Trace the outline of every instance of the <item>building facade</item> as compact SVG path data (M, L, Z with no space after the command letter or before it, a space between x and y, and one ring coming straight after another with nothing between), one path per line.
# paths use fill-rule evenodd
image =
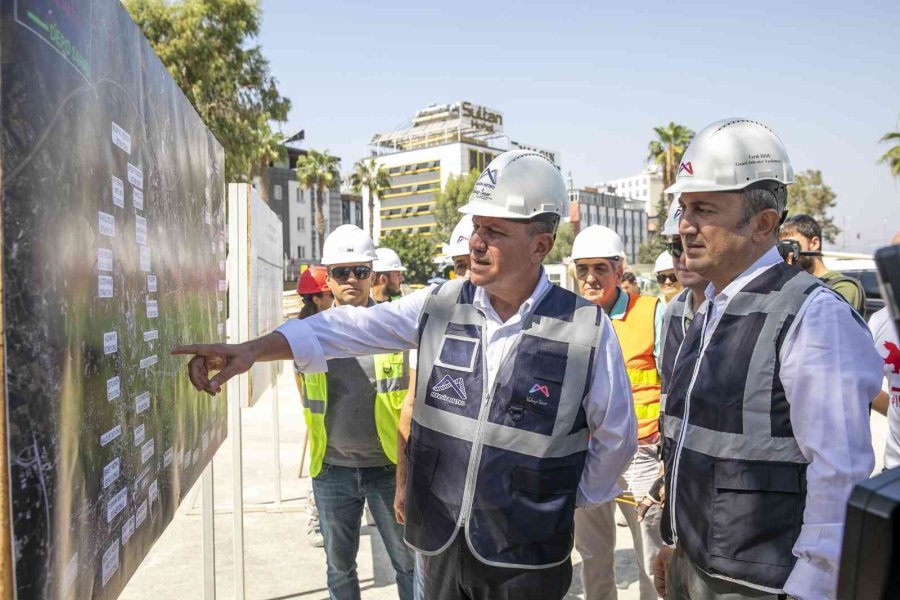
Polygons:
M368 190L364 191L362 201L365 224L374 219L374 236L377 241L383 233L431 234L435 226L434 208L436 195L444 188L449 177L463 175L472 170L481 171L500 153L515 148L529 149L542 153L559 167L559 158L556 152L519 143L510 139L503 131L503 115L498 111L464 101L435 106L418 111L408 125L392 131L376 134L369 145L377 165L384 167L388 174L391 188L379 198L375 198L374 215L368 215Z
M644 203L646 213L650 217L649 226L654 230L658 203L664 188L662 175L658 167L650 167L636 175L629 177L604 181L597 184L596 188L626 199L640 201Z
M643 201L633 200L602 192L596 188L588 187L583 189L569 189L569 219L575 236L583 229L592 225L602 225L614 230L622 239L625 246L628 261L633 264L637 261L638 247L648 239L648 217Z

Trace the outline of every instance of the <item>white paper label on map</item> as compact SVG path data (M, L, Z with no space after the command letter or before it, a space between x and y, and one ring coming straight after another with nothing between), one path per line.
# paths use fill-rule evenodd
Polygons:
M225 324L223 323L218 323L217 330L219 336L220 336L224 335L225 331Z
M164 467L168 467L172 464L174 456L174 447L169 447L164 454L163 463Z
M158 308L157 301L151 299L147 300L146 313L147 318L158 318Z
M211 241L211 251L214 255L216 252L216 243L215 241Z
M111 249L103 248L98 248L97 253L98 270L108 272L113 271L113 254Z
M74 582L78 572L78 563L79 555L76 551L68 563L64 571L63 586L64 591L67 592Z
M136 216L135 219L135 224L136 240L139 245L146 245L147 241L147 221L144 217Z
M102 561L102 587L104 587L119 568L119 539L118 536L103 554Z
M224 253L225 251L225 245L224 240L220 239L218 243L218 249L220 253Z
M157 292L157 279L155 275L148 275L147 280L148 292Z
M155 450L155 440L151 439L146 442L142 448L141 452L141 456L142 464L146 463L153 455Z
M154 330L145 331L143 334L143 338L145 342L147 342L158 339L158 330L154 329Z
M100 439L101 447L104 447L114 440L118 438L122 433L122 429L121 425L116 425L111 429L101 435Z
M207 206L205 209L204 207L204 220L207 225L210 225L212 221L210 210Z
M217 303L217 312L221 313L222 312L224 308L224 304L222 300L218 300Z
M121 489L117 494L110 499L107 506L107 523L111 522L127 505L127 487Z
M144 210L144 200L142 190L136 187L132 187L132 201L133 207L137 210Z
M113 280L112 276L106 275L98 275L98 296L101 298L113 298Z
M191 466L197 463L200 456L200 453L199 448L195 448L192 452L191 462Z
M139 246L140 258L140 269L146 272L151 270L151 261L150 250L148 246Z
M117 146L130 155L131 151L131 137L129 133L115 122L112 122L111 135L112 142Z
M144 411L148 409L150 405L150 395L149 391L145 391L139 395L135 398L135 402L136 414L140 414Z
M143 469L135 480L133 488L133 497L137 497L141 492L146 483L146 478L151 470L149 465Z
M99 234L115 238L116 230L115 216L101 211L99 213Z
M134 186L141 189L143 188L143 174L141 169L134 165L128 162L127 167L127 178L129 182Z
M223 292L227 290L227 284L226 280L219 280L218 283L218 291Z
M159 494L158 489L158 481L154 480L149 487L148 496L151 503L158 498Z
M120 473L121 459L117 457L105 466L103 472L103 477L102 488L106 489L119 477Z
M134 445L137 446L143 442L145 438L145 424L142 423L134 429Z
M120 380L119 376L115 376L107 380L106 384L107 392L107 400L110 401L119 397L120 393Z
M204 431L201 437L201 443L202 453L206 453L209 443L209 430Z
M123 546L125 545L133 534L135 529L135 519L134 514L127 519L122 528L122 532L121 537Z
M177 457L177 466L180 467L184 464L184 453L185 455L184 449L180 449L178 452Z
M219 267L220 271L224 273L226 269L226 264L224 260L220 260L219 263Z
M140 526L146 518L147 514L147 502L145 499L138 507L136 514L136 528Z
M123 181L114 175L111 176L112 192L112 200L114 205L124 209L125 190Z
M117 351L117 332L113 331L104 333L103 341L104 353L106 355L114 353Z
M151 356L141 359L140 364L140 368L143 369L147 368L157 363L158 361L157 355L151 355Z

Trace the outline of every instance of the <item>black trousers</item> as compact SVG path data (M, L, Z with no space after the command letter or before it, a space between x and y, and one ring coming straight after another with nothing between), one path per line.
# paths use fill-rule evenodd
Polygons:
M423 556L422 565L424 583L423 600L561 600L567 594L572 578L572 566L570 558L558 566L538 570L495 567L487 565L477 559L468 548L464 531L460 530L451 544L444 552L434 556Z

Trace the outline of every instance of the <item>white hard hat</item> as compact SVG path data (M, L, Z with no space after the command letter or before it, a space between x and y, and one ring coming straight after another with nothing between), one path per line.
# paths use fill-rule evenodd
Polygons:
M374 244L368 234L355 225L347 224L338 227L325 238L321 263L326 266L355 263L371 262L377 259Z
M793 171L785 147L781 141L767 126L755 121L744 119L725 119L707 126L694 137L683 156L675 183L666 189L664 193L726 191L741 190L754 183L769 181L785 184L793 183Z
M495 217L509 219L528 219L541 215L555 215L560 218L568 201L566 186L563 176L550 160L537 152L521 150L514 150L503 153L493 160L478 178L466 204L459 209L462 213L476 216Z
M683 212L680 206L679 201L680 194L676 194L674 199L670 205L665 223L661 235L666 236L675 236L679 235L679 223Z
M396 272L405 272L406 268L402 264L400 257L394 250L390 248L382 247L375 250L377 258L373 263L372 270L377 273Z
M453 257L469 254L469 241L474 229L473 216L469 214L465 214L460 220L454 228L444 253L446 256Z
M573 241L571 258L575 260L589 258L618 258L622 259L626 257L624 245L620 236L613 230L607 227L599 225L592 225L580 231Z
M663 251L657 258L655 262L654 272L657 273L668 270L674 270L674 265L673 258L667 251Z

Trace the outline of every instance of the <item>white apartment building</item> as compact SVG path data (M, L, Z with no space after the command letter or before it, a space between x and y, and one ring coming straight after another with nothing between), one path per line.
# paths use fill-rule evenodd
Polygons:
M631 200L637 200L643 202L651 225L654 223L654 219L657 215L657 205L663 190L663 181L661 171L653 165L640 173L630 177L602 181L596 185L596 188L604 192Z

